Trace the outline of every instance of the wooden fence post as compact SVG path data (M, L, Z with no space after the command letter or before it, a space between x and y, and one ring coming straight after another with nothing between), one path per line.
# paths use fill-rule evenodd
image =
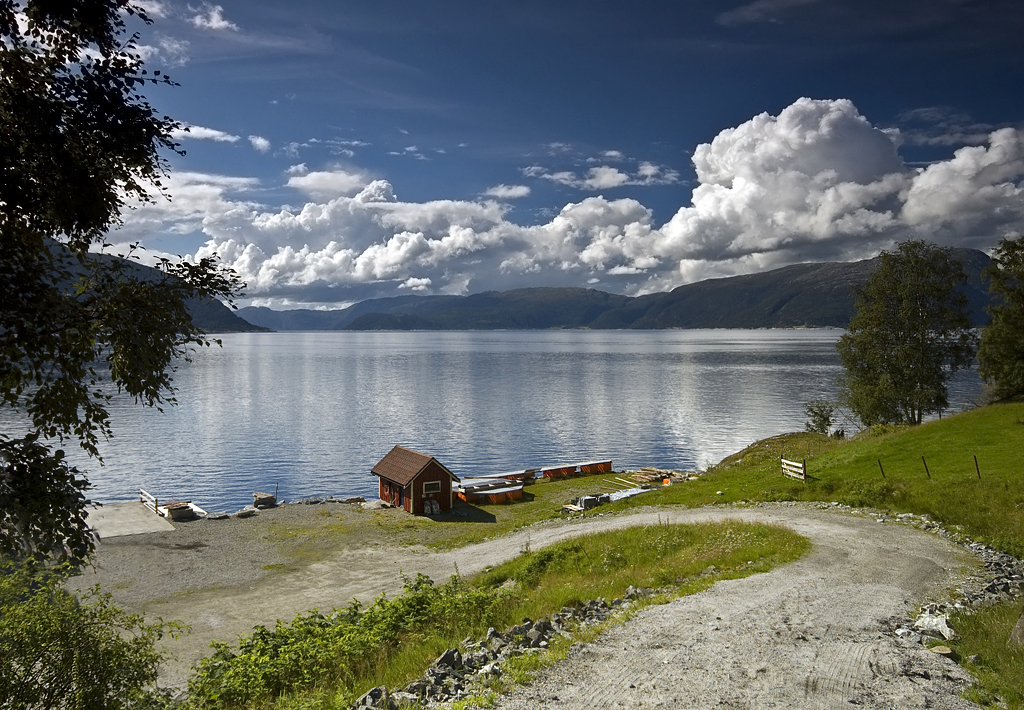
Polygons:
M923 462L927 477L930 479L930 473L924 456L922 456L922 462Z
M981 477L980 470L977 458L977 456L975 455L973 456L977 474L978 480L981 480Z
M881 459L878 459L878 463L881 473L883 479L885 479L885 476L884 469L880 460Z

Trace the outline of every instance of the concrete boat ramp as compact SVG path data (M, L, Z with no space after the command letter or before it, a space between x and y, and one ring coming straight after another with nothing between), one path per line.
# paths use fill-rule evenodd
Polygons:
M161 516L154 514L152 510L139 501L121 503L107 504L89 511L87 517L88 526L95 530L101 539L136 534L174 531L174 526Z

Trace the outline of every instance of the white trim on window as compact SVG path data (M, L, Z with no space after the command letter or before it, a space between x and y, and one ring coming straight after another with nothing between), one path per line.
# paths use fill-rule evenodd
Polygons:
M441 481L427 481L423 483L423 494L426 495L434 493L441 493Z

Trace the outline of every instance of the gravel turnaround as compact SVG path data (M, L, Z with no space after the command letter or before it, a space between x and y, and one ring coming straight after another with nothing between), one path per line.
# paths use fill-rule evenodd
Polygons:
M957 697L971 677L955 663L892 633L920 604L940 600L978 561L945 539L905 525L886 523L817 505L783 503L740 507L645 509L636 513L547 521L498 538L443 553L373 541L357 542L329 553L311 565L281 574L260 568L279 559L264 534L272 520L318 520L313 506L290 506L254 520L193 524L169 533L117 538L100 546L95 568L79 580L82 587L100 583L124 609L189 623L193 634L164 645L175 657L161 672L161 684L183 685L189 667L207 653L212 638L231 642L257 624L270 624L316 607L325 610L401 590L401 574L425 573L441 582L457 570L465 575L569 537L628 526L734 520L782 524L811 539L813 551L796 562L745 579L719 582L706 591L646 610L592 644L575 646L566 660L549 668L533 683L498 699L498 708L838 708L976 707Z
M596 643L575 645L566 660L544 671L536 681L500 699L496 707L503 710L534 708L802 708L976 708L958 696L972 682L969 674L953 662L893 633L923 599L942 595L965 564L965 556L944 540L903 526L819 510L784 506L737 511L701 510L672 515L672 522L731 517L750 521L779 522L812 539L813 551L798 561L765 574L718 583L706 591L644 610L629 622L606 633Z

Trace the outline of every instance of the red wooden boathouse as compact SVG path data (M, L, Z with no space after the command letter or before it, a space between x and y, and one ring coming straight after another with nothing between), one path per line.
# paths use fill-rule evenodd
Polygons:
M379 476L379 495L382 500L414 514L431 514L436 503L439 512L449 510L452 505L452 482L460 480L434 457L397 445L372 468L372 474Z

